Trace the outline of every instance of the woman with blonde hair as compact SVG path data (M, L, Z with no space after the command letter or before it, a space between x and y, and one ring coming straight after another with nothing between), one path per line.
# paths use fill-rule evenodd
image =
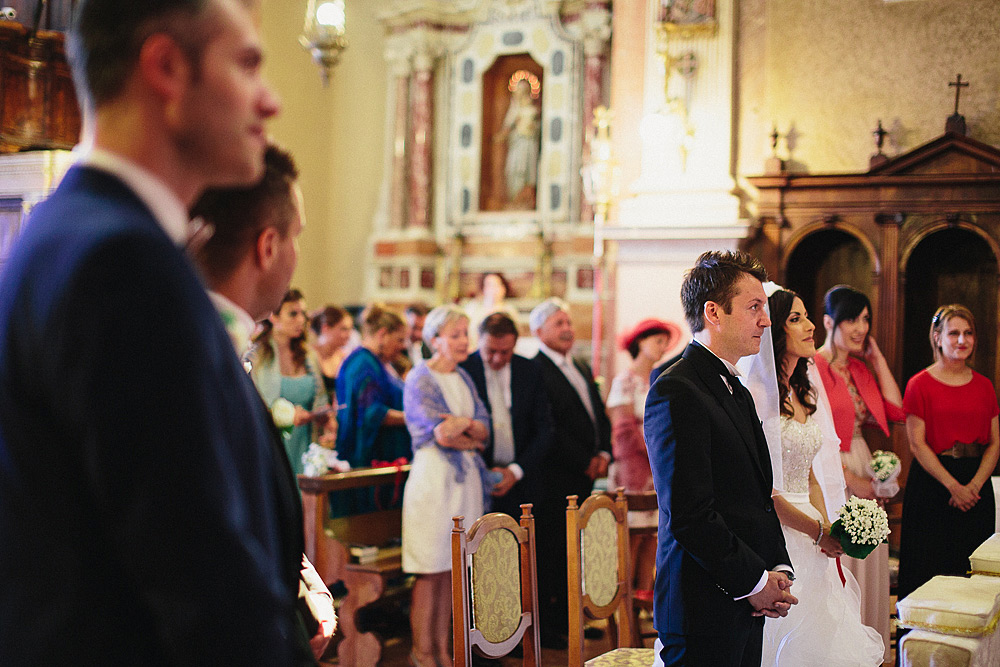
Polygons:
M337 447L340 458L349 462L352 467L370 467L373 461L394 461L401 457L410 458L410 439L406 429L403 413L403 382L387 370L387 364L394 360L405 347L406 326L401 316L384 305L376 303L367 307L360 315L362 342L344 361L337 378L338 416L339 429Z
M427 316L422 336L434 352L432 357L408 373L404 390L404 412L414 454L411 472L404 490L402 525L402 563L404 571L417 575L412 594L411 617L413 648L410 658L413 667L452 666L450 640L452 607L451 592L451 517L462 515L468 526L484 513L491 488L481 452L489 435L490 425L488 411L480 399L471 378L458 364L468 357L468 316L456 306L447 305L434 308Z
M909 472L905 491L902 518L898 594L901 599L934 576L940 574L965 575L969 554L995 531L995 500L990 478L1000 455L999 407L993 383L968 366L975 349L976 331L974 315L964 306L952 304L938 308L932 319L929 335L935 363L911 377L907 384L903 405L910 448L914 456Z

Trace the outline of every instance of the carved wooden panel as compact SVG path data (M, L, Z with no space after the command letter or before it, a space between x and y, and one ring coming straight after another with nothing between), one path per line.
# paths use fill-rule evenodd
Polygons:
M822 339L822 294L835 283L847 283L867 293L873 305L873 332L902 390L911 376L932 362L928 333L932 314L938 306L956 302L968 306L977 318L978 340L974 367L996 384L1000 377L1000 312L997 301L1000 254L1000 150L960 134L946 133L937 139L861 174L811 175L779 174L749 178L758 191L759 230L744 246L763 260L774 280L800 292L817 325L817 343ZM866 432L871 448L891 446L904 461L904 477L911 457L902 428L895 428L891 441Z
M0 152L11 152L29 149L71 148L78 140L81 122L70 72L66 62L63 33L42 30L33 34L18 23L3 21L0 25Z

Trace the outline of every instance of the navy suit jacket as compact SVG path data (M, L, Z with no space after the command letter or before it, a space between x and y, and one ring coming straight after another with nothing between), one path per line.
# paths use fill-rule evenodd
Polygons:
M553 444L544 462L546 474L546 491L563 517L566 507L566 495L577 494L583 501L593 488L593 481L585 473L593 457L600 451L611 453L611 426L591 370L586 364L574 359L573 363L587 382L596 422L591 420L585 406L573 386L555 363L544 352L539 352L533 359L540 370L551 405L555 425Z
M660 375L683 357L683 352L681 353L669 358L664 362L653 368L650 374L649 380L651 387L655 382Z
M94 168L74 167L50 199L36 206L0 277L0 582L0 664L7 666L55 664L69 659L80 664L207 665L229 664L268 665L314 664L294 614L302 549L301 507L283 455L278 457L270 417L236 355L215 310L183 252L173 244L143 203L115 177Z
M713 635L724 641L733 636L732 629L750 621L752 608L747 600L734 601L733 597L746 595L757 585L764 571L790 562L771 497L772 477L767 445L758 420L745 417L720 375L727 372L721 361L701 345L692 342L683 353L683 357L658 378L647 396L644 429L659 506L657 573L654 591L654 624L657 632L684 635Z
M530 360L515 354L511 360L511 415L515 452L515 461L522 469L525 475L505 496L493 499L493 508L507 512L516 517L520 516L519 505L526 502L537 503L541 485L542 463L551 446L553 427L550 405L539 370ZM486 384L484 365L480 352L476 351L460 364L470 375L481 399L492 415ZM484 455L488 466L494 466L492 430Z

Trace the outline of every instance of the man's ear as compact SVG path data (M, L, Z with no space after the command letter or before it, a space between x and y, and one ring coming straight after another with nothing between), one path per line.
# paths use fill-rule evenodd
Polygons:
M191 64L185 54L175 40L165 33L156 33L147 38L141 47L136 69L136 76L162 101L164 110L170 122L183 112L184 92L191 79Z
M261 270L266 271L271 268L277 255L277 250L279 238L279 234L276 228L272 227L265 227L259 234L256 241L255 254L256 263Z
M834 328L834 321L832 317L827 314L823 314L823 323L824 327L828 332Z
M715 326L719 325L720 319L719 313L720 307L715 301L706 301L703 310L703 316L708 324Z

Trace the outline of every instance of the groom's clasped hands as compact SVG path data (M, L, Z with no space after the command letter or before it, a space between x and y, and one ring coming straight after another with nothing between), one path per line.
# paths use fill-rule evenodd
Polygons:
M767 583L759 592L747 598L754 609L753 616L765 616L774 618L787 616L790 606L798 603L798 599L789 592L793 582L784 571L767 571Z

